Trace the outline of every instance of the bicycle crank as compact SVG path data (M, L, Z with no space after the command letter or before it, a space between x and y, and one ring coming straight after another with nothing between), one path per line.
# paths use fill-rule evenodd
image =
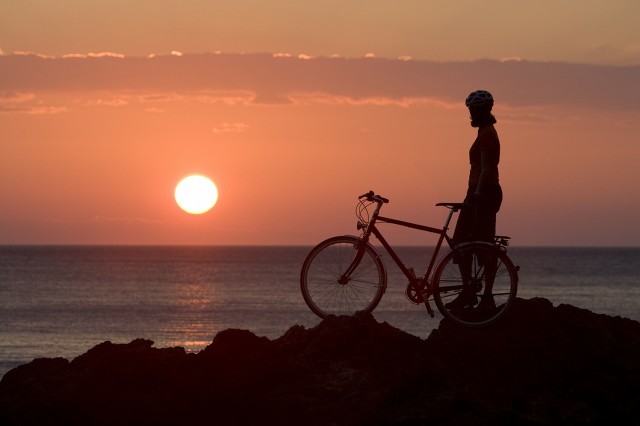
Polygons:
M424 303L423 295L427 290L426 284L423 279L419 278L414 279L406 286L405 294L409 301L414 304L419 304Z

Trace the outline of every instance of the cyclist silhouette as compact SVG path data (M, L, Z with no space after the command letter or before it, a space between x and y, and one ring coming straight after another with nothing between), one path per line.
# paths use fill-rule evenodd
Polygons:
M471 126L478 129L476 138L469 151L470 169L467 192L464 202L469 206L461 210L453 236L454 244L472 241L484 241L493 243L496 232L496 215L500 208L503 195L499 180L498 166L500 158L500 144L497 132L494 126L496 120L491 112L494 102L493 96L486 90L478 90L469 94L465 103L470 112ZM465 287L458 297L445 306L450 309L462 308L478 304L478 297L470 285ZM495 303L490 295L479 302L478 309L486 309L495 308ZM457 259L463 276L465 270L471 270L470 259ZM486 282L485 287L485 293L490 294L492 282Z

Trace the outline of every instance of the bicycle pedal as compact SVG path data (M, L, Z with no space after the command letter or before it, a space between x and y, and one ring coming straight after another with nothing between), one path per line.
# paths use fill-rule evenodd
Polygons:
M435 314L434 310L431 307L429 303L428 299L424 302L428 313L431 318L434 318Z

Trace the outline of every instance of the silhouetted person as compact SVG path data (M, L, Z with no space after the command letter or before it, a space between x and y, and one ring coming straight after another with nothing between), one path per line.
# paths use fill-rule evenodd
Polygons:
M459 216L453 236L454 244L472 241L481 241L494 242L496 230L496 215L500 208L503 196L499 181L498 165L500 158L500 144L497 132L494 126L496 119L491 113L494 102L492 95L486 90L477 90L468 95L465 104L469 109L471 121L471 126L478 129L476 138L469 151L470 169L467 194L464 201L468 207L462 209ZM486 278L485 289L478 308L495 308L495 303L491 294L495 266L491 268L493 262L487 261L485 274ZM466 286L457 298L447 304L446 308L453 309L476 305L479 301L475 291ZM457 259L463 277L469 277L471 270L471 259Z

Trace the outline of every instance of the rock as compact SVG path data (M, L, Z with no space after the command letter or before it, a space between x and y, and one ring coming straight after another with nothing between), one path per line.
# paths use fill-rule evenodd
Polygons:
M443 320L425 341L377 320L370 314L327 318L311 329L293 325L281 338L270 340L245 330L226 330L219 333L208 347L196 354L188 354L181 348L155 348L150 340L137 339L128 344L101 343L70 362L63 359L38 359L9 371L0 383L0 424L184 424L192 422L224 424L343 425L430 424L436 425L567 424L640 424L640 322L602 315L567 305L554 306L546 299L519 300L504 320L488 328L462 328Z

